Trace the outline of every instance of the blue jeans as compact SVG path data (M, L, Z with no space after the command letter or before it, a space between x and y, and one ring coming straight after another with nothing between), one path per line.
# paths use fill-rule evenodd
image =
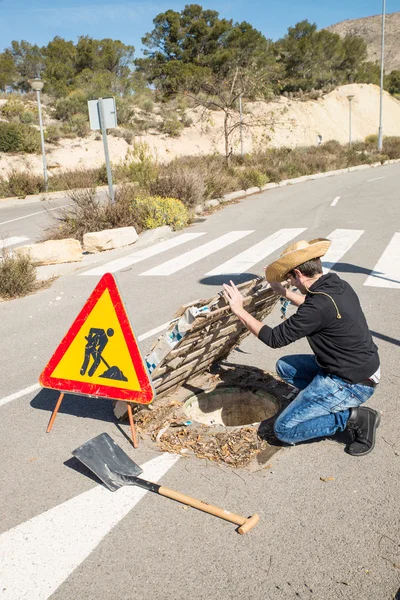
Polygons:
M334 435L338 431L344 431L350 415L350 408L359 406L368 400L374 392L374 388L360 384L351 384L334 375L327 374L317 363L313 355L291 355L277 361L276 370L281 379L301 390L297 396L277 418L274 425L275 434L279 440L289 444L293 444L310 439Z

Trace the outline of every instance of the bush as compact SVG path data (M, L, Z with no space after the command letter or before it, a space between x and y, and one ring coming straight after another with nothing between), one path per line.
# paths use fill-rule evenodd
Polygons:
M162 127L162 131L171 137L179 137L184 127L183 123L179 121L176 119L168 119L163 123Z
M35 153L40 151L40 135L39 131L28 125L17 123L0 122L0 152L18 152Z
M119 173L124 178L131 182L136 182L143 188L148 189L150 185L156 177L158 172L158 164L151 152L149 145L145 142L135 141L132 149L129 149L126 155L125 161L119 169Z
M266 184L269 180L267 176L263 173L257 169L246 167L239 175L239 180L241 189L246 189L256 186L260 188Z
M148 113L152 113L154 109L154 103L149 99L148 99L144 101L142 105L143 110Z
M391 159L395 159L400 158L400 137L389 136L383 138L383 152Z
M71 190L68 195L71 201L70 204L51 214L51 223L44 233L44 239L62 239L71 237L82 241L84 233L106 229L104 217L104 209L98 200L95 188Z
M364 140L365 144L377 146L378 142L378 135L374 134L369 134L371 135L366 136Z
M130 130L125 130L122 132L122 136L126 143L130 145L133 141L135 136L134 137L134 132Z
M126 125L130 124L132 119L134 116L134 108L131 101L126 100L123 98L118 98L118 96L116 100L117 114L118 125Z
M36 284L36 270L29 256L23 255L11 255L4 249L2 259L0 262L0 298L12 298L25 295L34 291Z
M79 137L84 137L88 134L90 130L88 118L86 114L81 113L77 113L72 116L69 122L72 130Z
M44 234L44 239L62 239L72 237L81 241L85 233L120 227L133 226L140 232L141 230L136 221L132 205L134 198L134 191L132 186L121 186L115 193L115 202L100 202L97 197L95 188L71 190L68 195L71 200L70 204L51 214L52 222Z
M204 201L206 193L206 189L204 181L204 174L198 169L194 169L180 165L178 161L162 166L157 177L151 182L149 190L152 195L164 197L164 198L173 197L182 201L186 206L191 207L200 204Z
M61 128L58 124L56 125L51 125L47 126L44 133L45 141L51 143L57 143L63 136Z
M13 98L9 100L8 99L7 103L2 106L0 110L0 114L6 118L11 120L16 117L20 118L22 114L23 114L25 110L25 106L23 102L18 99Z
M9 172L7 180L0 183L0 195L3 197L14 197L12 196L24 197L31 194L38 194L44 191L44 182L43 177L29 172L30 171L18 171L14 169Z
M31 111L24 111L20 116L20 121L25 124L30 124L34 121L35 117L34 113Z
M83 92L79 90L71 93L67 98L63 98L57 101L55 107L55 118L64 121L70 120L72 116L87 111L87 100L86 96Z
M160 226L169 225L175 230L183 228L188 224L189 218L188 210L180 200L171 197L163 198L159 196L150 196L146 197L138 197L133 200L132 207L136 221L142 229L153 229Z

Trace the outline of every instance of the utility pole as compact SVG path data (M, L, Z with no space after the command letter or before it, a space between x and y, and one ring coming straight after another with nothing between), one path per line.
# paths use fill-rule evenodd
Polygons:
M385 22L386 4L386 0L383 0L382 9L382 26L381 49L381 63L380 86L380 109L379 122L378 145L378 151L382 153L383 143L383 130L382 126L383 114L383 93L384 71L384 58L385 36Z

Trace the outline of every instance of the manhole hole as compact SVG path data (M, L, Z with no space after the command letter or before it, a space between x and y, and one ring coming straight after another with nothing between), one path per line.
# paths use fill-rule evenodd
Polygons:
M183 409L188 418L196 422L210 426L217 425L227 427L237 427L259 423L274 416L279 411L279 403L278 399L261 389L250 389L234 387L218 389L191 396L185 403Z

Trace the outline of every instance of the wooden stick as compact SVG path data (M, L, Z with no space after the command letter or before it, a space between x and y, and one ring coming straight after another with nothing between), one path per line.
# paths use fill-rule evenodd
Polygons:
M256 513L252 517L246 518L223 509L209 504L171 489L161 486L157 489L159 494L169 498L193 507L199 510L203 511L233 523L239 526L238 533L244 534L254 527L259 522L259 517Z
M59 409L64 396L64 393L60 393L60 395L58 399L55 407L51 416L46 432L49 433L51 430Z
M129 420L132 434L132 440L134 448L137 448L138 446L137 438L134 423L132 409L131 404L128 402L127 404Z

